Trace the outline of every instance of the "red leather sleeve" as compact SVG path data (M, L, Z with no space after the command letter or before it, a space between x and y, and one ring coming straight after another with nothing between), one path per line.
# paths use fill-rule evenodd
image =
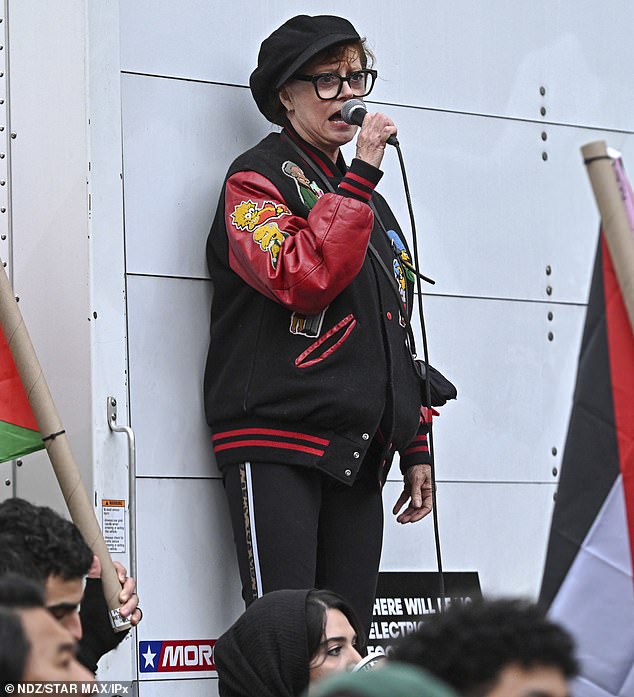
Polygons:
M315 314L322 311L358 274L363 264L373 224L373 214L367 203L329 192L317 200L307 219L291 214L280 193L270 180L255 172L239 172L230 177L226 184L225 207L225 218L229 247L229 262L231 267L245 282L264 295L298 313Z

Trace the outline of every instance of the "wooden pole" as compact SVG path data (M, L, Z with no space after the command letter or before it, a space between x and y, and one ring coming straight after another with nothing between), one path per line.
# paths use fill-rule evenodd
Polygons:
M619 162L610 156L605 141L596 141L584 145L581 150L602 220L602 224L607 244L626 308L633 333L634 331L634 219L632 215L634 208L628 213L628 205L633 206L634 204Z
M121 586L93 508L82 481L66 435L38 360L3 264L0 261L0 322L25 390L51 463L72 519L93 552L101 560L101 576L104 594L109 610L111 624L115 631L123 631L131 626L129 620L121 617L118 610L120 606L119 597Z

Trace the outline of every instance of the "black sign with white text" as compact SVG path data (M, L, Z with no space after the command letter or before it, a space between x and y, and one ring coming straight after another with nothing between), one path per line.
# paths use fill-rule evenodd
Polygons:
M481 590L477 572L444 572L444 597L441 593L440 578L438 572L380 572L379 577L372 621L367 644L368 655L380 654L389 655L391 648L400 638L412 633L421 626L429 616L440 612L451 604L460 603L468 603L475 599L481 598Z

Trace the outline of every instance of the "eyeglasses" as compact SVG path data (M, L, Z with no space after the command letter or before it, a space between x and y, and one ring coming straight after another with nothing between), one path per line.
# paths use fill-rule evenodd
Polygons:
M329 72L316 75L294 75L293 79L309 82L312 82L317 96L320 100L331 100L335 99L340 95L344 82L347 82L355 97L362 97L368 95L371 91L378 74L376 70L368 69L363 70L355 71L344 77L336 73Z

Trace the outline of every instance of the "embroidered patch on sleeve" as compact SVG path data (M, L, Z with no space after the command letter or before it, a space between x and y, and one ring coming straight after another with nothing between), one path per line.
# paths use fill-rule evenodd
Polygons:
M291 161L285 161L282 166L283 173L294 180L300 198L306 207L310 210L324 193L314 181L310 181L300 166Z
M250 200L240 202L234 207L234 211L231 215L232 224L237 230L249 232L262 251L269 254L272 267L276 268L282 243L288 234L280 229L274 220L285 215L290 215L290 211L287 206L267 201L260 205Z

